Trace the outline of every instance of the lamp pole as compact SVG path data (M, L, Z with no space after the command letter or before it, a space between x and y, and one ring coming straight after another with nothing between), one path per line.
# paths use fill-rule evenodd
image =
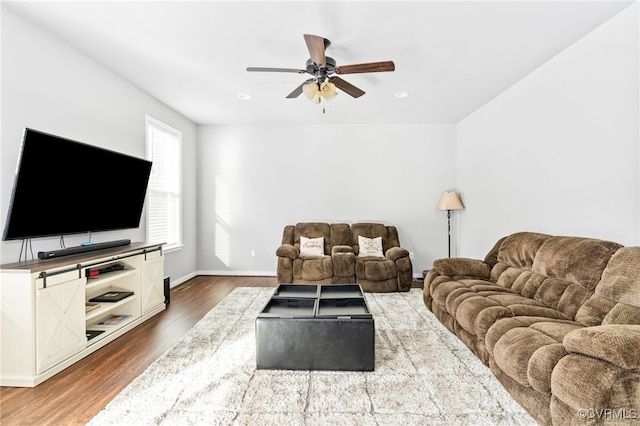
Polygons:
M450 259L451 255L451 210L447 210L448 228L448 256Z

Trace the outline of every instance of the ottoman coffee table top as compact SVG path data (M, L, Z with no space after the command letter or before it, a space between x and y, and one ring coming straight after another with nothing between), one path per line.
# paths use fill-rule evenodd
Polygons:
M270 300L260 313L258 317L301 318L373 318L367 305L360 284L307 285L303 284L280 284L276 289Z

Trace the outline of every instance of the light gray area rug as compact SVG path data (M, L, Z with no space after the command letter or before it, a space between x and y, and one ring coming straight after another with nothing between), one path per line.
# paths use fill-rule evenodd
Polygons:
M375 372L357 372L256 370L254 320L275 289L246 287L236 289L190 330L181 341L150 366L90 421L90 425L400 425L536 425L535 421L513 400L491 373L458 339L442 326L424 306L420 288L405 293L365 294L375 321Z

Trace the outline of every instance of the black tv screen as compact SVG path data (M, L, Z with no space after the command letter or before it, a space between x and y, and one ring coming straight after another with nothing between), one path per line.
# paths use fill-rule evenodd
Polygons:
M3 236L3 240L27 239L31 238L134 228L139 226L152 163L146 160L27 128L24 132L22 147Z

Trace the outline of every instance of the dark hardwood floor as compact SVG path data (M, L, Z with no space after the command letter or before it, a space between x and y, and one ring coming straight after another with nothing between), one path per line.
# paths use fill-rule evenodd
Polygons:
M276 287L277 283L276 277L242 277L198 276L171 290L171 300L166 310L41 384L33 388L0 387L0 425L84 425L136 377L173 345L208 312L236 287Z

